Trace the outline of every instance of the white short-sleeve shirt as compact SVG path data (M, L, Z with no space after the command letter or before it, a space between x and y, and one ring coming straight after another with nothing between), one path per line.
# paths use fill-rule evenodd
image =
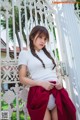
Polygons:
M53 81L57 81L57 78L56 71L54 68L52 71L53 66L54 66L51 60L51 59L48 58L45 54L43 50L38 51L40 52L36 51L36 53L41 59L44 63L45 65L45 69L43 66L41 62L42 61L40 61L35 57L33 56L30 50L25 51L27 50L22 50L19 55L18 64L18 66L24 64L22 65L26 65L28 68L30 75L30 76L33 80L37 80L44 81L42 80ZM54 55L51 56L54 57Z

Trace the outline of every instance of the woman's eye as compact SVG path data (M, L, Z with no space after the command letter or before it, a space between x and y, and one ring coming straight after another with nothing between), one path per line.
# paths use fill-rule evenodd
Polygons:
M42 36L39 36L39 38L42 38Z
M44 39L45 42L47 39L46 37L40 36L39 37L40 39Z
M45 38L44 40L46 41L48 39Z

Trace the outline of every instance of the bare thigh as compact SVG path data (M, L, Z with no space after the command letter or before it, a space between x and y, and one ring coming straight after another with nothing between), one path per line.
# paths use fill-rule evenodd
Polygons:
M51 120L51 115L48 109L46 109L45 115L43 120Z
M55 107L51 112L51 117L52 119L50 120L58 120L57 107Z

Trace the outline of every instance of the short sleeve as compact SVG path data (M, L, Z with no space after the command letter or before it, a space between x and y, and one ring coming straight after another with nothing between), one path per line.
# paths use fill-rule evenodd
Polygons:
M22 50L19 55L18 62L18 66L24 64L22 65L27 65L28 59L28 57L27 52L29 51Z

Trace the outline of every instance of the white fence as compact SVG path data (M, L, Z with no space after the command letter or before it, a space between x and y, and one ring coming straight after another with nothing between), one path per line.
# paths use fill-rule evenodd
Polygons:
M19 82L17 66L17 61L20 50L28 48L29 44L28 36L32 27L39 24L44 26L49 30L50 36L51 39L54 44L55 47L56 45L55 27L54 20L54 10L52 10L48 7L47 3L42 0L11 0L11 2L0 0L0 101L0 108L1 118L2 116L4 120L7 116L8 118L9 116L9 120L13 120L13 116L15 120L24 120L28 119L28 115L26 107L27 97L27 89L22 86ZM56 47L54 48L54 51L56 51Z
M50 42L49 46L47 45L48 48L53 50L55 54L56 60L60 60L61 59L61 55L59 50L60 45L60 42L57 36L58 36L58 31L56 25L57 23L55 17L56 7L52 5L46 0L12 0L9 2L6 0L7 1L0 0L0 114L3 118L4 120L6 116L7 118L8 116L9 120L25 120L29 119L28 117L28 113L26 107L27 97L28 89L21 85L19 81L18 75L17 64L18 57L20 50L25 49L29 47L29 39L28 37L31 30L35 25L41 25L45 26L48 30L50 34ZM79 104L75 105L77 106L78 113L80 113L79 108L80 108ZM77 104L79 99L77 97L76 102ZM65 71L65 67L63 63L63 67ZM71 88L73 88L73 85L71 85ZM71 83L67 84L70 85L70 84ZM70 92L73 93L73 92L74 91Z

